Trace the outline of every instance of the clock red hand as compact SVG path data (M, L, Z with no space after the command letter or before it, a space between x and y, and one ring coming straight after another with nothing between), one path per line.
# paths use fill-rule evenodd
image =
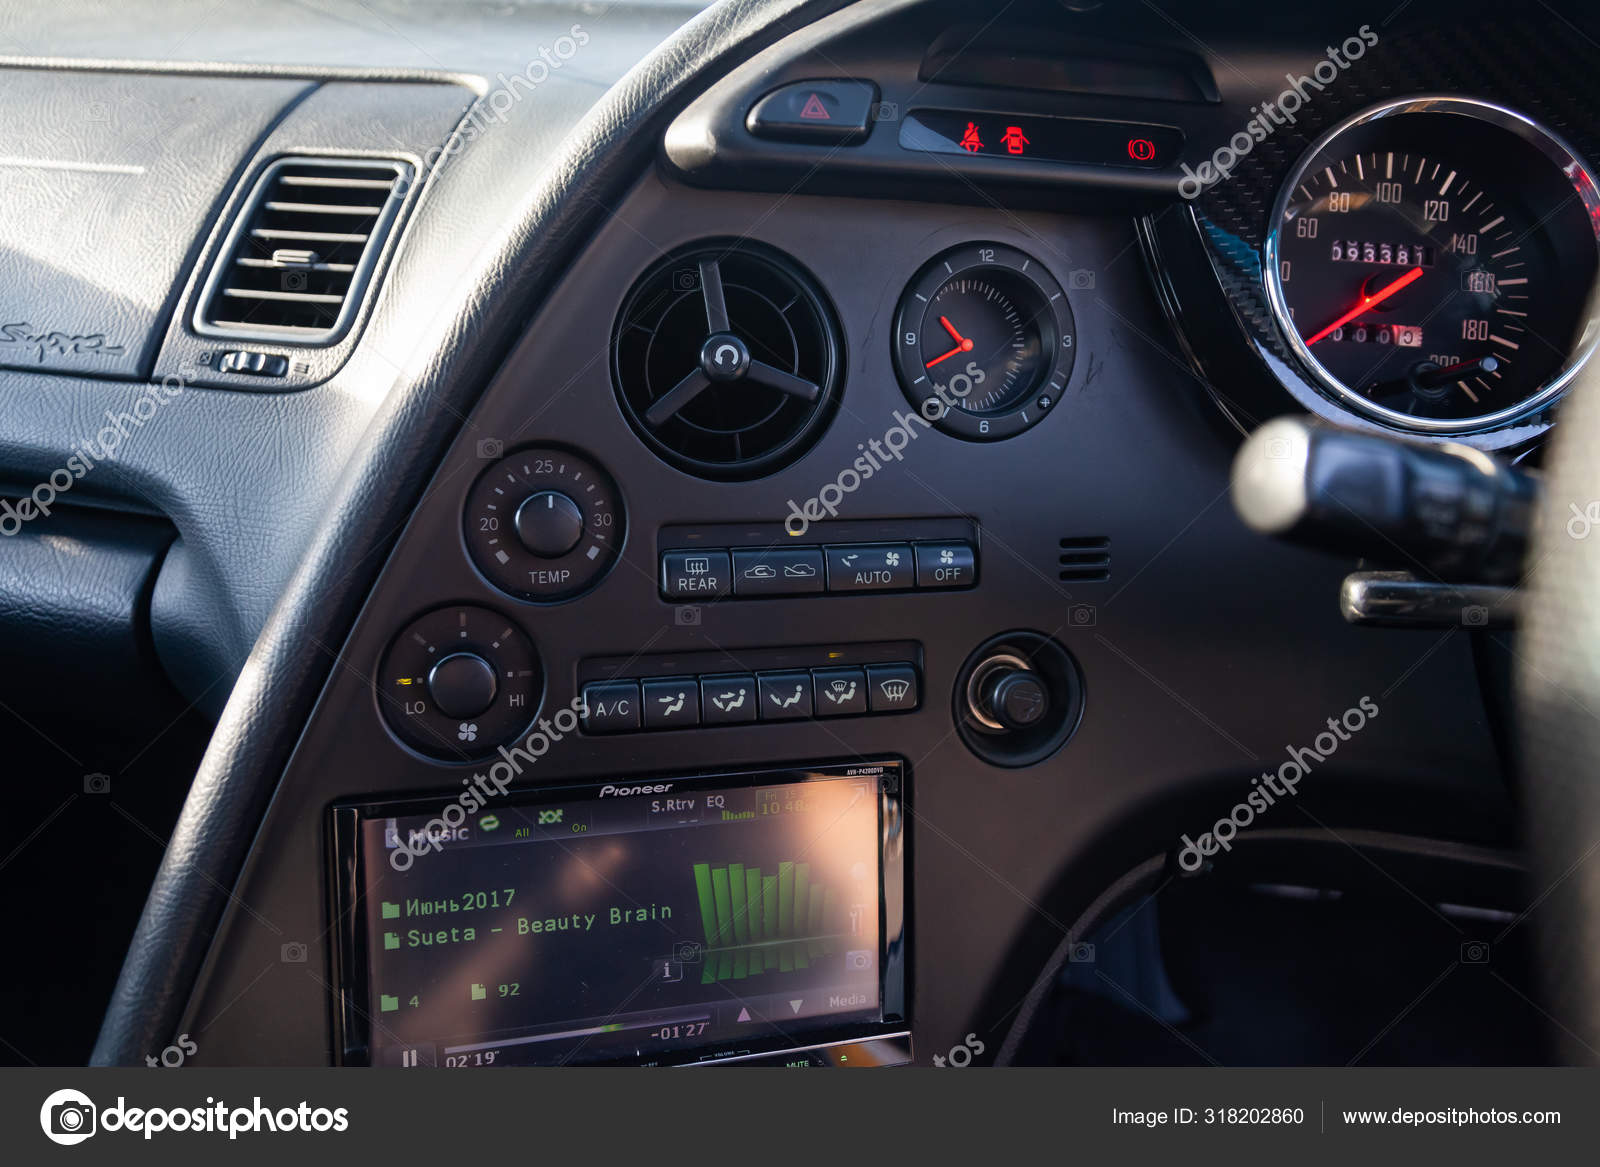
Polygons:
M969 338L964 338L945 316L939 316L939 322L956 342L956 347L926 362L925 367L930 368L944 360L963 352L971 352L975 343Z

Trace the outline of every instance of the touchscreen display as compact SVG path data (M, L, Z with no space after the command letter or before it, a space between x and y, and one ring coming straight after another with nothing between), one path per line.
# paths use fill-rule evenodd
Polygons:
M358 998L372 1064L393 1066L483 1066L692 1061L694 1050L715 1049L718 1056L805 1045L821 1032L884 1021L884 890L885 774L899 774L894 766L857 766L720 778L646 778L487 800L465 815L461 799L351 812L359 891L349 909L360 923L349 954L363 983L344 986Z

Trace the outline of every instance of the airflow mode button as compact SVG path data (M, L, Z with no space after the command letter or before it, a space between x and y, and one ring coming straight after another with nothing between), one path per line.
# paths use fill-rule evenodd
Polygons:
M824 591L824 566L821 550L814 547L784 547L768 549L733 549L733 589L738 596L751 596L815 593Z
M787 720L812 717L813 713L813 691L812 678L809 672L786 672L757 673L758 704L761 720Z

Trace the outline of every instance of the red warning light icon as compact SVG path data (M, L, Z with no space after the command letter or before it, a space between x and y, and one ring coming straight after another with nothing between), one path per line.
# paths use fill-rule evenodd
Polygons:
M968 122L966 130L959 143L961 147L971 153L975 153L983 149L983 145L977 126L972 122Z
M1002 140L1008 152L1013 155L1021 155L1030 141L1024 134L1020 126L1008 126Z
M831 120L831 115L817 93L811 93L800 112L799 117L806 120L821 121Z
M1156 148L1152 140L1144 138L1135 138L1129 140L1127 144L1128 155L1134 160L1143 162L1153 160L1156 153Z

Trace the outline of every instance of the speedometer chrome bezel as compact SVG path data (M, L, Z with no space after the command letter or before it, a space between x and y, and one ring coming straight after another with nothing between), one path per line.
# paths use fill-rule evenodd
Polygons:
M1274 201L1263 251L1263 282L1270 311L1279 334L1317 386L1339 404L1368 419L1408 432L1441 435L1479 434L1535 416L1559 399L1600 343L1600 319L1591 303L1579 341L1555 376L1533 394L1509 407L1469 418L1420 418L1378 405L1334 376L1311 352L1295 328L1280 277L1280 231L1293 194L1323 156L1353 130L1385 118L1421 114L1467 116L1516 135L1561 169L1583 202L1594 236L1597 267L1600 271L1600 182L1587 164L1560 137L1523 114L1484 100L1447 95L1424 95L1395 100L1367 109L1340 122L1317 139L1294 165Z

